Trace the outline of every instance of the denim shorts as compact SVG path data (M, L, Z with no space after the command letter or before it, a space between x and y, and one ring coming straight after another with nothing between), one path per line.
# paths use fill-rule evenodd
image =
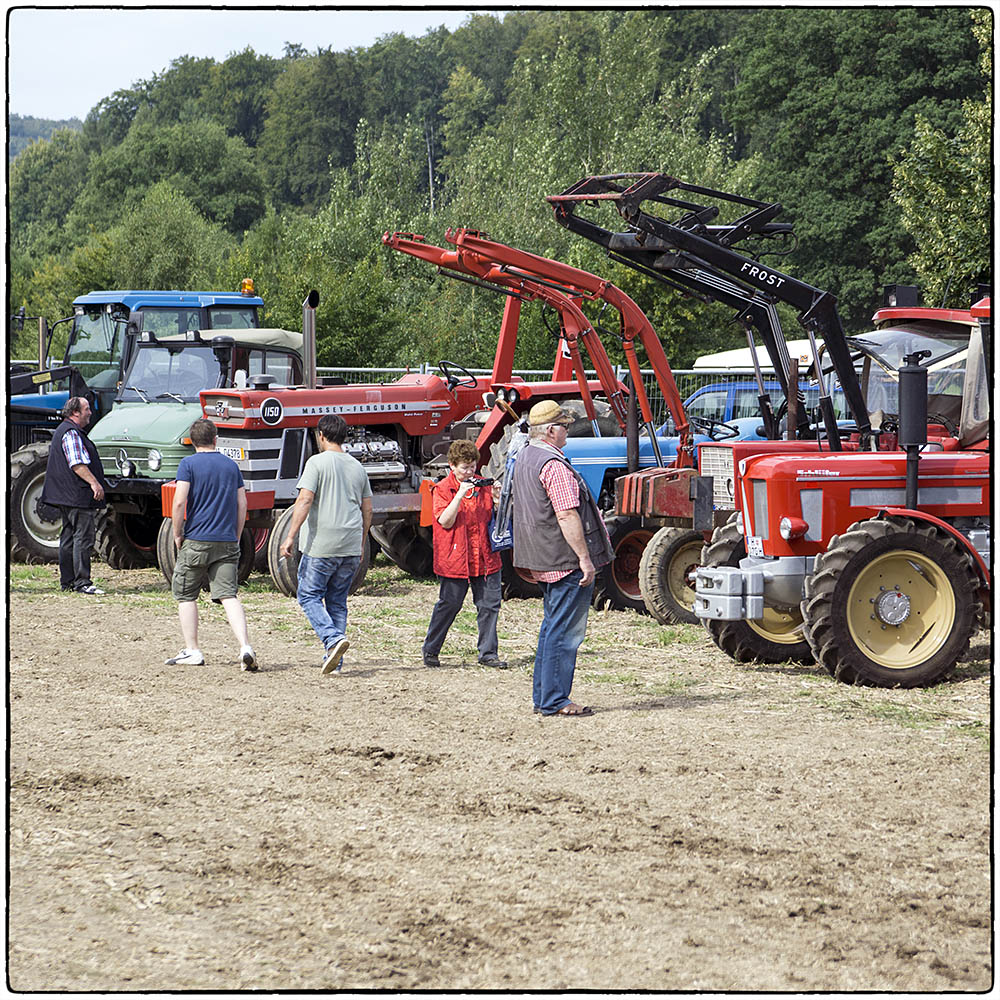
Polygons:
M236 597L238 589L238 569L240 546L238 542L221 542L184 539L177 556L172 579L172 594L180 602L197 601L202 585L207 579L212 600L219 601Z

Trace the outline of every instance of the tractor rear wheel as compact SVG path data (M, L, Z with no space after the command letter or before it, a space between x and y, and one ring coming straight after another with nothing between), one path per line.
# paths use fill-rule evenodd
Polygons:
M697 624L699 620L692 610L695 599L693 573L700 563L704 539L702 533L681 527L664 527L654 534L643 552L639 567L638 583L645 608L660 624Z
M173 537L172 518L163 518L157 537L156 544L157 564L168 583L172 582L173 571L176 561L176 549ZM238 565L238 583L242 585L249 577L253 569L255 552L253 532L245 526L240 541L240 555ZM207 582L202 589L208 590Z
M255 527L251 529L254 538L255 554L253 569L255 572L267 574L269 572L268 557L268 544L271 528Z
M13 561L28 563L53 562L58 560L59 539L62 529L62 519L58 508L40 502L45 477L49 447L48 441L30 443L10 456L8 493L10 500L10 556Z
M639 519L626 516L609 516L605 521L614 554L613 561L597 571L592 601L593 606L598 609L633 610L646 614L647 607L643 600L640 579L640 566L643 555L654 533L649 529L642 527Z
M99 513L96 526L95 552L111 569L122 570L143 568L157 564L157 553L158 535L161 525L159 520L141 514L124 513L109 507Z
M280 548L286 537L295 506L286 509L278 518L270 532L267 547L267 555L271 578L281 593L288 597L295 597L297 593L297 582L298 568L301 556L297 539L290 557L286 558L281 555ZM368 572L370 559L370 547L367 543L363 547L362 558L348 593L353 594L361 586Z
M382 550L392 561L410 575L420 577L430 576L433 572L433 553L431 528L422 527L412 518L387 520L382 524L371 528L371 533L375 538Z
M805 663L813 663L813 654L803 632L803 621L799 609L783 611L764 606L764 618L757 620L723 621L705 620L704 624L716 645L737 662L781 663L787 661ZM720 566L737 566L746 555L744 538L737 530L734 516L729 522L715 529L710 543L702 549L700 565L705 567Z
M932 684L941 679L966 651L983 609L977 595L979 580L971 557L950 534L932 525L900 516L861 521L831 540L825 552L817 556L802 605L806 636L818 661L839 681L885 687L914 687Z

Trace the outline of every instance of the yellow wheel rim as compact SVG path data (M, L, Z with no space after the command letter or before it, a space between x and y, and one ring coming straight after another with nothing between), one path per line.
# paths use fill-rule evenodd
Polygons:
M947 576L935 562L912 550L896 550L878 557L861 570L848 593L846 611L848 629L851 637L861 650L876 663L886 668L903 670L921 665L941 649L951 635L956 618L956 602L955 593Z
M698 539L678 549L667 570L667 582L669 591L676 603L689 610L695 604L696 595L693 586L693 574L700 561L703 544L702 540Z
M767 640L776 644L793 645L804 641L803 632L803 620L801 614L797 609L793 611L781 611L765 606L763 618L758 620L746 620L752 630Z

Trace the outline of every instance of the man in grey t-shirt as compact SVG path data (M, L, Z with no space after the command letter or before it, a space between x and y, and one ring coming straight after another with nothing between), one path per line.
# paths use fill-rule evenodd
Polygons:
M350 645L346 637L347 597L351 583L358 569L372 519L372 491L363 466L342 448L349 427L340 415L326 414L320 420L318 426L320 452L308 459L298 484L298 494L289 529L280 549L281 556L291 556L299 530L303 529L298 576L297 599L311 625L324 645L323 673L340 672L343 655Z

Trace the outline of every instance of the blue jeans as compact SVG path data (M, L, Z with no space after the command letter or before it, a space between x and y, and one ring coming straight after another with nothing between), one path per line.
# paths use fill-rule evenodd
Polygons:
M360 556L340 557L312 557L302 553L298 568L297 599L312 627L327 650L345 636L347 617L347 595L360 563Z
M570 696L575 671L577 651L585 636L587 621L594 583L581 587L582 572L578 568L556 583L539 583L543 596L543 616L535 658L533 680L533 706L546 715L553 714L571 701Z

